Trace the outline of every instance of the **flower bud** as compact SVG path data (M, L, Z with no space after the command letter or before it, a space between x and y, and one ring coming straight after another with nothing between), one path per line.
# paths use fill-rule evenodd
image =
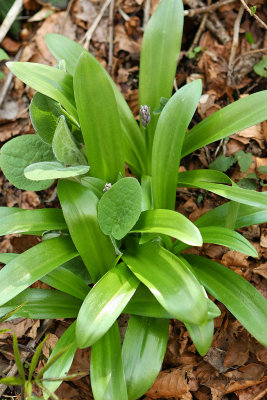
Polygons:
M104 194L106 192L111 188L112 184L110 183L106 183L104 189L103 190Z
M150 107L146 105L140 107L140 114L142 122L142 125L145 127L149 124L150 120Z

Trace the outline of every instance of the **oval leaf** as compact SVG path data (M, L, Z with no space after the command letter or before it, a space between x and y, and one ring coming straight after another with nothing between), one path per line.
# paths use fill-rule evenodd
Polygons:
M203 244L201 235L199 231L192 222L183 215L177 212L169 210L158 209L154 210L149 210L141 213L140 217L138 221L131 231L133 232L152 233L158 233L168 235L184 242L190 245L200 246Z
M111 235L116 239L122 239L131 229L137 221L141 212L141 205L142 197L141 188L136 178L127 178L121 179L112 186L102 197L98 205L98 220L101 230L107 235Z
M154 243L149 243L137 247L133 253L127 253L122 256L124 261L141 282L145 284L164 308L172 315L180 321L198 324L207 321L207 302L201 286L193 274L188 268L185 263L180 260L174 255L163 248L158 246Z
M249 282L239 275L231 270L220 264L211 260L202 257L191 255L184 256L194 269L195 274L210 294L223 303L229 310L252 335L261 343L267 347L267 301Z
M87 296L80 310L77 321L76 335L78 346L81 348L89 347L102 337L109 329L125 307L134 293L139 283L139 282L123 262L109 271L100 279Z
M129 400L134 400L142 396L152 385L157 376L160 371L167 346L169 326L169 321L160 319L136 316L131 316L128 324L122 350L122 355L123 365Z
M117 321L114 324L101 339L92 346L91 355L90 372L93 395L95 400L128 400L126 385L123 371L121 350L120 335Z
M197 350L200 355L203 356L207 353L211 345L213 339L214 329L214 323L213 319L209 320L205 323L200 325L197 325L185 323L185 325Z
M37 135L24 135L15 138L4 144L1 150L1 167L8 180L15 186L20 189L33 191L37 191L45 189L53 183L53 179L50 177L44 181L37 180L39 181L34 182L26 178L24 174L24 169L31 164L46 161L54 161L55 157L50 146L42 141Z
M85 174L89 171L90 167L86 165L82 165L66 167L60 163L56 162L41 162L37 163L33 163L24 169L24 174L26 178L35 181L40 181L50 179L66 178L71 177L77 176Z

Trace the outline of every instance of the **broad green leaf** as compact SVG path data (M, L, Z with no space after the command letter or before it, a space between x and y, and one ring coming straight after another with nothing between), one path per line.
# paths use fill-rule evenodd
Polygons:
M112 86L116 100L120 117L121 127L123 135L124 143L125 157L126 161L131 168L137 175L141 175L146 169L144 153L145 155L145 143L144 138L127 103L116 85L100 63L99 64ZM49 49L56 59L66 59L66 63L68 72L73 75L81 53L85 52L93 58L82 46L67 37L57 34L47 34L44 38Z
M0 307L0 315L4 315L12 311L17 307L24 305L11 317L18 317L34 319L46 319L69 318L77 317L80 307L82 303L81 300L57 290L45 289L27 289Z
M60 266L40 279L43 282L52 287L68 294L82 300L86 297L90 288L88 286L85 281L75 274L66 268Z
M4 206L0 207L0 217L1 219L13 214L23 211L23 209L15 207L2 207Z
M4 264L6 264L18 256L20 254L12 253L0 253L0 262Z
M127 387L128 399L133 400L137 399L143 395L152 385L157 376L160 371L165 353L168 339L169 321L155 318L135 316L131 316L128 324L122 350L122 356L125 378Z
M210 294L224 304L229 310L250 333L261 343L267 347L267 337L266 333L267 319L267 301L249 282L239 275L226 267L209 259L192 255L186 255L185 258L192 266L197 277Z
M25 177L31 180L36 181L41 181L45 180L50 179L66 178L73 177L85 174L89 171L90 167L86 165L69 166L69 167L65 166L58 162L49 162L45 161L43 162L35 163L31 164L24 169L24 173Z
M157 116L152 114L154 110L159 105L161 97L169 98L172 93L173 84L180 50L183 26L183 6L182 1L172 0L162 0L147 25L145 31L143 38L140 59L139 97L139 105L150 105L151 115L151 121L148 128L150 139L150 144L152 145Z
M48 361L52 359L61 349L67 348L62 355L58 358L56 362L51 365L49 369L47 369L43 376L44 382L46 387L52 392L56 390L61 383L60 381L47 381L46 379L58 377L63 376L67 374L71 366L75 353L77 349L77 346L75 338L75 333L76 321L69 326L60 338L56 344L50 356ZM48 399L48 397L45 393L43 398Z
M64 116L61 116L58 121L55 131L52 143L53 150L58 160L66 164L75 165L87 165L87 161L85 157L79 149L71 133L67 124Z
M191 245L201 246L203 242L201 235L199 231L191 221L181 214L177 212L169 210L159 209L154 210L149 210L141 213L140 217L138 221L131 231L133 232L152 233L158 233L168 235L184 242Z
M233 182L227 175L222 172L214 170L204 169L200 169L202 170L192 170L179 173L178 180L178 186L180 181L185 183L189 185L190 184L194 185L199 183L207 183L228 184L232 186Z
M258 254L255 248L244 236L239 233L227 228L219 226L206 226L200 228L200 232L202 236L204 243L210 243L225 246L229 248L250 256L258 258ZM177 254L184 250L188 247L182 243L177 243L173 246L172 250L173 254Z
M36 63L24 62L8 62L6 65L19 79L37 91L49 97L58 102L77 120L77 114L73 92L73 80L71 75L63 71L53 67Z
M104 181L98 178L86 176L87 177L83 177L79 178L81 179L82 186L83 185L88 188L100 199L104 193L105 183Z
M37 92L32 99L29 111L32 124L37 134L41 137L43 141L51 145L53 138L57 125L58 118L62 115L62 111L59 104L54 100L42 94Z
M195 187L207 190L221 196L241 203L260 208L266 208L266 199L264 194L251 190L241 188L236 185L232 186L228 186L224 184L220 183L209 183L212 182L204 178L204 175L208 174L206 170L202 170L203 174L203 179L200 175L200 170L193 170L180 173L178 179L178 187ZM224 174L218 171L213 171L213 173L217 172L216 173L224 175Z
M18 212L10 214L8 217L1 218L0 231L0 236L9 234L18 233L25 233L30 234L34 232L43 232L49 230L63 230L67 229L66 223L63 216L61 209L51 209L40 209L32 210L16 209Z
M46 189L48 187L53 183L53 179L49 179L45 181L34 182L28 179L24 175L24 169L29 165L33 163L45 161L54 161L55 157L50 146L42 141L37 135L25 135L14 138L5 144L1 149L1 169L9 181L15 186L20 189L35 191Z
M78 183L65 180L60 180L57 185L58 193L64 217L68 226L71 237L82 259L88 270L93 282L97 281L103 275L109 270L115 258L115 253L110 238L103 234L99 226L97 218L97 211L98 199L92 191Z
M112 186L101 198L98 205L98 220L101 230L107 235L111 235L116 239L122 239L131 229L137 221L141 212L141 205L142 197L141 188L136 178L129 177L127 178L121 179Z
M254 65L253 70L254 68L254 72L260 76L267 78L267 56L263 56L263 59L262 57L261 61Z
M100 339L108 330L116 320L127 304L134 293L139 283L139 282L126 266L124 263L121 263L109 271L101 278L89 293L84 301L77 318L76 335L78 346L81 348L89 347Z
M63 263L75 257L77 253L70 239L61 237L45 241L31 248L18 256L1 269L0 274L0 305L4 304L39 279Z
M267 222L267 205L265 210L252 206L241 204L239 206L237 217L233 228L236 229L251 225L264 223ZM213 225L218 226L224 226L226 219L228 215L230 205L234 202L229 202L224 204L213 209L200 217L194 222L196 226L200 227ZM262 195L265 196L267 203L267 192L263 192Z
M0 61L7 60L9 60L9 57L7 53L1 48L0 51Z
M113 90L108 78L99 64L96 60L86 53L82 53L79 59L74 75L74 90L78 113L85 144L88 163L91 168L91 174L96 177L112 183L116 180L119 172L124 176L124 150L122 144L122 135L119 115Z
M214 331L214 322L212 318L205 323L200 325L198 325L185 323L185 325L197 350L200 355L203 356L207 353L211 345L213 337Z
M181 88L173 95L164 108L159 118L156 128L152 151L152 188L155 208L165 208L174 209L175 207L177 180L181 151L185 133L188 126L194 114L201 95L202 87L201 80L196 80Z
M182 157L183 157L208 144L226 137L232 134L247 128L263 121L267 119L267 110L265 105L267 100L267 91L265 90L245 97L217 111L192 128L186 136L183 144Z
M201 286L193 274L188 268L185 263L180 260L174 255L167 250L153 243L149 243L137 247L130 253L123 254L122 259L142 283L146 285L162 306L172 315L176 318L184 322L199 324L207 321L207 302Z
M116 321L114 324L103 337L92 346L90 370L92 390L95 400L128 400L126 385L123 371L121 350L120 335L117 323Z

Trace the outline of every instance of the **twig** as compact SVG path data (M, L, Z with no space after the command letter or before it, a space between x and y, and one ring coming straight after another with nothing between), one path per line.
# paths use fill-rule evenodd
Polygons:
M251 55L259 53L263 53L267 52L267 48L263 48L259 49L256 49L248 51L240 55L234 60L233 64L236 64L240 59L249 55Z
M235 2L237 0L222 0L218 2L208 6L204 7L197 8L189 10L185 10L184 12L184 16L193 17L198 14L200 14L214 11L222 6Z
M114 0L111 0L110 4L109 13L109 24L108 22L109 28L109 44L108 63L108 71L110 75L111 73L113 61L113 27L114 9Z
M144 10L143 28L143 30L144 30L149 20L150 10L150 0L146 0Z
M33 339L30 340L27 346L31 349L34 349L37 343L48 329L49 329L53 321L48 319L43 321L42 325L38 331L38 332L37 336L35 340ZM16 364L14 364L8 373L6 377L13 377L17 374L18 370ZM2 396L7 388L7 385L1 384L0 385L0 396ZM21 356L22 363L24 363L30 353L30 350L29 352L24 352L26 353L22 358Z
M118 9L118 10L121 15L125 21L129 21L130 19L129 15L123 11L123 10L119 4Z
M198 30L190 47L187 53L188 54L193 51L195 47L198 43L200 37L202 33L205 28L206 22L207 21L208 13L206 13L203 17L199 26Z
M234 28L233 38L232 43L230 56L228 66L227 81L227 85L231 87L232 81L232 74L234 59L235 61L236 52L239 42L239 33L241 21L244 11L244 7L241 5L237 16L235 21Z
M111 0L106 0L104 4L99 13L90 27L84 36L81 40L80 43L84 45L82 46L86 49L88 49L90 42L92 36L94 32L97 27L103 16L105 11L111 2Z
M253 17L266 29L267 29L267 25L255 14L254 13L253 15L251 10L246 3L245 0L240 0L245 9L249 12L249 14Z
M18 15L21 11L23 6L23 0L16 0L8 12L3 22L0 27L0 43L2 42L13 23Z
M14 74L10 71L7 76L5 81L2 87L0 94L0 109L1 107L3 102L8 92L12 82L13 75ZM22 46L17 53L14 59L14 61L18 61L21 55L22 51Z

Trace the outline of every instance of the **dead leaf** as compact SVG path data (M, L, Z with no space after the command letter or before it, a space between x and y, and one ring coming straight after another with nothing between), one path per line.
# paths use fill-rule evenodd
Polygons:
M230 344L225 356L223 363L224 366L230 368L234 366L241 366L245 364L248 360L249 354L249 349L248 345L247 336L243 334L239 336L237 340L231 343Z
M19 338L23 337L28 330L34 325L35 321L30 319L22 318L13 319L15 320L0 323L0 329L9 329L9 331L4 333L0 334L0 339L12 338L14 333L16 333L16 336ZM0 350L1 352L1 347Z
M26 191L22 193L22 195L21 208L26 209L33 209L38 208L38 207L40 204L40 199L36 192L28 191Z
M267 263L263 263L265 264L262 264L258 267L253 269L253 272L258 274L267 279Z
M13 40L14 39L8 38L10 37L6 37L2 40L1 45L8 53L17 53L20 47L21 47L21 43Z
M204 357L204 360L207 362L216 369L220 373L228 370L228 368L224 366L224 360L226 353L225 351L218 348L211 347L208 352Z

